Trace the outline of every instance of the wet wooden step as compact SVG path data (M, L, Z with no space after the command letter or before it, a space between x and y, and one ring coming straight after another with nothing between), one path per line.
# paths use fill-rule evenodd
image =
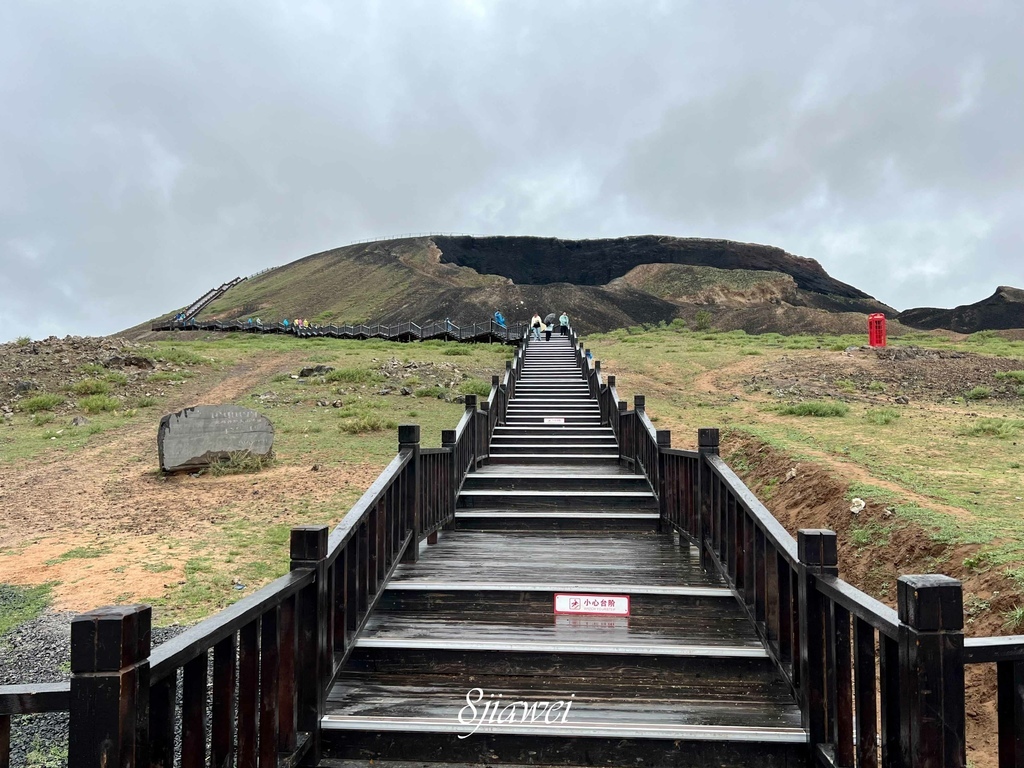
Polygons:
M429 589L444 588L473 590L491 588L503 591L539 590L564 592L585 591L611 593L666 594L703 594L714 596L729 594L722 579L701 569L695 548L680 544L672 535L649 533L603 535L583 533L486 533L457 531L443 534L437 544L426 548L418 564L398 566L389 587Z
M503 473L495 471L469 474L463 483L463 492L483 490L514 492L520 491L573 493L586 492L596 493L615 492L639 492L644 494L644 499L652 492L647 478L643 475L612 473L597 474L593 473L572 473L570 467L565 467L561 473L516 471Z
M656 508L657 500L652 491L573 490L484 490L463 488L458 497L458 506L462 508L502 506L511 509L557 508L562 509L608 509L619 508L642 509Z
M565 532L584 531L655 531L659 528L660 516L657 512L644 513L638 512L598 510L576 511L533 511L517 510L513 515L506 510L486 510L466 509L456 511L454 524L455 530L496 531L561 531Z

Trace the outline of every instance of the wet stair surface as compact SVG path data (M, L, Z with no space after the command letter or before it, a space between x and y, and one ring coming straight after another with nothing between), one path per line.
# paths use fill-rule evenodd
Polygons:
M807 746L799 711L743 611L721 579L700 569L696 550L673 534L660 533L657 500L645 478L620 465L614 434L603 426L567 336L529 344L505 424L495 428L489 463L466 477L453 526L413 564L400 566L357 642L349 663L330 692L322 729L326 766L451 764L559 765L772 766L806 764ZM554 595L561 593L630 597L630 616L554 614Z

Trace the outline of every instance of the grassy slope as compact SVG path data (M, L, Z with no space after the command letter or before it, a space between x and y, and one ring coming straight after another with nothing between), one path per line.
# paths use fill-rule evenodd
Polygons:
M730 270L707 267L669 264L639 266L622 278L624 282L660 298L679 299L692 296L710 288L719 288L736 291L745 291L771 282L790 287L795 291L795 283L791 277L778 272L747 270Z
M72 463L86 449L119 451L120 441L141 434L147 454L129 457L134 462L150 462L155 422L179 388L194 387L203 402L202 391L235 370L242 370L257 361L276 371L251 383L234 401L265 413L275 426L276 477L301 479L315 463L328 473L339 468L359 474L329 493L319 484L314 492L300 483L291 495L276 487L268 489L260 474L187 481L209 491L240 482L285 496L278 506L256 498L193 511L204 520L198 536L193 528L169 529L140 556L144 572L167 575L167 590L149 596L125 592L121 601L154 603L159 623L192 622L220 609L287 571L287 533L293 525L324 524L334 526L395 453L398 423L419 423L424 447L439 447L441 430L455 427L465 407L436 396L488 390L490 374L501 372L512 349L495 345L464 345L436 342L417 344L319 339L302 342L292 338L225 334L188 342L158 342L148 352L155 357L175 360L181 374L176 383L159 382L167 394L146 408L115 412L92 422L101 428L76 430L62 425L58 436L53 424L35 426L28 414L16 413L0 462L17 467L30 456L38 462ZM121 546L123 532L111 531L82 548L70 533L63 554L33 568L32 581L60 593L61 583L53 583L52 569L69 560L88 561L88 570L105 569L111 582L122 582L125 566L107 558ZM24 621L29 602L38 611L44 600L0 601L0 623ZM341 372L328 380L290 378L302 365L328 364ZM107 482L117 484L116 468L103 464L89 468ZM21 555L36 542L30 537L0 554L0 558ZM317 406L317 402L342 400L343 408ZM404 384L417 394L401 397L396 389ZM389 395L377 394L388 385L397 391ZM139 493L145 493L146 483L139 483ZM246 586L236 590L232 581Z
M734 445L748 434L784 452L795 461L831 462L867 478L851 484L851 494L892 504L896 510L886 527L919 526L934 545L932 562L953 574L982 569L1005 577L1009 587L1024 594L1024 521L1020 514L1024 477L1020 471L1024 457L1024 393L1015 400L959 400L947 403L914 402L912 408L891 408L892 391L879 391L840 379L838 397L825 397L826 402L847 401L848 415L837 418L803 418L782 413L794 401L791 395L762 390L750 384L751 373L763 365L818 350L838 357L846 346L863 344L863 336L819 337L655 330L641 333L618 332L589 336L586 341L606 372L616 374L620 397L642 391L647 397L647 408L659 428L672 428L676 445L693 445L698 426L722 426ZM895 346L912 344L1015 358L1024 357L1024 344L982 334L958 344L920 333L892 341ZM949 553L960 547L970 551L964 562L948 562ZM1002 437L978 429L983 423L1002 426ZM1003 386L1007 380L992 378L991 387Z

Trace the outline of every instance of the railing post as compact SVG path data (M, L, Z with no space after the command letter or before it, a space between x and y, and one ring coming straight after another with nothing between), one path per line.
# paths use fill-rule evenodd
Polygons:
M638 413L645 413L645 395L634 395L634 410Z
M799 582L798 587L800 656L800 703L804 726L808 731L811 750L828 740L826 713L825 623L824 602L817 590L816 579L822 575L838 575L836 535L831 530L801 529L798 533ZM746 552L745 557L752 558L756 553ZM755 574L760 565L755 562Z
M76 616L71 623L71 666L68 768L141 768L149 765L149 719L151 620L151 608L145 605L104 607Z
M327 564L329 530L328 526L305 526L292 528L290 536L290 570L309 568L315 570L315 583L299 593L298 614L298 646L296 654L297 698L297 731L306 733L312 742L302 762L301 766L317 766L321 758L320 722L325 710L327 690L333 671L333 656L329 631L333 618L330 611L330 588Z
M476 416L477 404L477 395L465 395L465 405L466 411L472 413L473 417L468 420L468 428L470 431L468 438L472 453L472 459L470 463L469 470L471 472L475 471L477 462L477 420Z
M419 542L421 537L422 525L421 515L422 511L420 467L420 426L414 425L399 425L399 452L408 449L413 452L407 469L412 474L408 481L407 494L405 502L407 511L406 523L407 529L411 528L412 538L402 557L402 562L413 563L417 562L419 558Z
M656 490L658 497L660 519L659 526L660 531L670 530L664 523L672 520L674 516L668 508L669 500L667 491L668 485L667 481L666 458L663 450L671 447L671 430L656 430L656 437L658 452L658 486Z
M709 554L706 550L705 542L711 514L711 498L710 489L712 474L705 457L719 454L719 441L720 437L718 428L699 428L698 433L698 473L695 500L696 537L698 546L700 565L703 570L708 571L712 567Z
M478 441L478 445L482 452L478 455L478 459L481 463L489 457L488 445L490 437L490 409L491 403L486 400L482 400L479 405L480 409L477 419L479 429L477 435Z
M625 457L625 450L623 429L624 419L628 406L627 401L623 400L619 400L617 404L619 417L619 431L616 435L619 453L619 461L620 465Z
M1013 768L1024 766L1024 661L1011 661L997 661L997 697L999 766L1006 766Z
M943 575L905 575L897 580L897 599L901 633L899 645L901 721L900 738L904 768L924 768L934 766L961 768L966 765L963 612L962 586L960 581Z
M449 522L444 525L444 529L450 529L454 527L454 513L458 488L458 483L457 479L458 471L456 455L456 430L452 429L442 430L441 437L442 448L447 449L448 473L448 502L445 515Z

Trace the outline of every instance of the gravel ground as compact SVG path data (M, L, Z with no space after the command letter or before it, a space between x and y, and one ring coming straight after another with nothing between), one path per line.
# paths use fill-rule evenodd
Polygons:
M0 685L68 681L70 673L70 623L75 614L44 611L40 616L23 624L0 638ZM68 713L17 716L12 719L11 748L11 765L32 768L63 768L67 763ZM184 631L185 626L153 629L153 647Z

